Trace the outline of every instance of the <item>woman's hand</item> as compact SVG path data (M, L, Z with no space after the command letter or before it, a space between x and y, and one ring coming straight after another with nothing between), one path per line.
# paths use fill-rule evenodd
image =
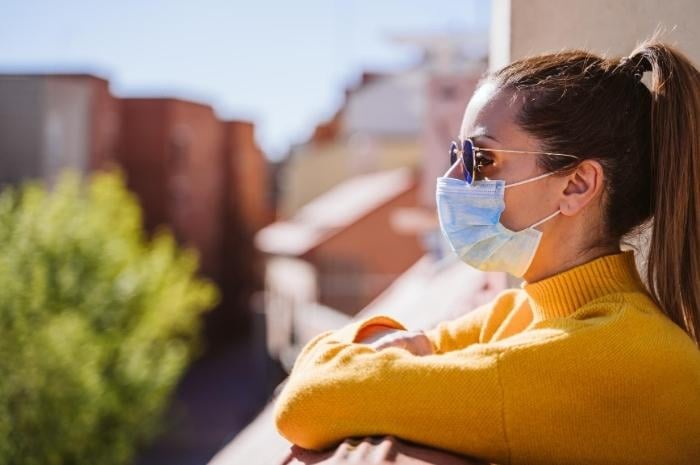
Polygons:
M398 347L408 351L415 355L429 355L434 353L433 346L429 338L425 335L423 331L407 331L395 329L377 333L375 337L371 338L367 343L376 350L381 350L390 347Z

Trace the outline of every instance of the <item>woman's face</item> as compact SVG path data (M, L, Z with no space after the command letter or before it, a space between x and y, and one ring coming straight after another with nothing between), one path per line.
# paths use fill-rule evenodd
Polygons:
M505 207L499 221L507 228L513 231L519 231L529 227L556 212L562 213L536 227L543 234L532 263L523 277L528 283L539 280L604 253L619 251L619 245L606 241L602 217L602 200L604 183L602 166L595 159L585 159L577 164L573 171L541 178L537 180L505 189L504 197ZM479 87L466 108L459 136L462 140L470 137L476 146L491 150L479 154L482 167L475 179L504 180L507 185L533 178L545 172L537 164L537 154L504 152L500 150L542 151L540 141L528 134L516 124L516 116L522 105L521 97L515 96L512 92L498 90L494 83L488 81ZM445 175L463 180L461 161L457 161Z
M533 151L542 150L538 142L519 127L515 122L515 116L520 107L520 102L512 99L512 93L497 90L494 84L487 81L476 90L465 111L460 131L460 139L471 138L475 146L495 150L479 153L481 168L475 179L505 180L506 185L534 177L544 172L536 163L537 154L508 153L500 152L497 149ZM507 188L504 195L505 207L500 220L504 226L514 231L518 231L526 228L558 210L562 181L555 176L549 176L533 182ZM460 161L457 161L444 175L464 180ZM556 221L557 217L536 228L544 232L549 224Z

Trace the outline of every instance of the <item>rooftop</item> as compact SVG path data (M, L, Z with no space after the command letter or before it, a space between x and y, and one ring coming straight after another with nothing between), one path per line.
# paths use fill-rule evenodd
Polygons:
M257 247L262 251L270 254L294 256L300 256L308 252L326 239L413 187L415 183L414 175L408 167L394 170L377 172L354 177L349 179L316 198L303 207L290 219L276 222L260 230L255 239Z

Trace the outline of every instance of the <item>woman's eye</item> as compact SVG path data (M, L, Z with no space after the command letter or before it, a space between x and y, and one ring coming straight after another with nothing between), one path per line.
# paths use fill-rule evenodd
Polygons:
M476 167L479 171L480 170L485 167L490 165L493 164L493 160L483 155L478 155L475 157Z

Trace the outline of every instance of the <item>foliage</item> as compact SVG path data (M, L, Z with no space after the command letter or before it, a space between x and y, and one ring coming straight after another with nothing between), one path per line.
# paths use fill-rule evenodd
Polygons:
M164 409L196 346L200 313L214 305L218 295L213 285L196 277L197 259L193 252L179 250L170 234L161 231L150 241L144 236L138 202L126 189L119 174L100 174L83 184L76 175L64 175L50 193L36 183L0 193L0 393L0 463L34 465L74 464L127 464L132 460L135 449L157 433Z

